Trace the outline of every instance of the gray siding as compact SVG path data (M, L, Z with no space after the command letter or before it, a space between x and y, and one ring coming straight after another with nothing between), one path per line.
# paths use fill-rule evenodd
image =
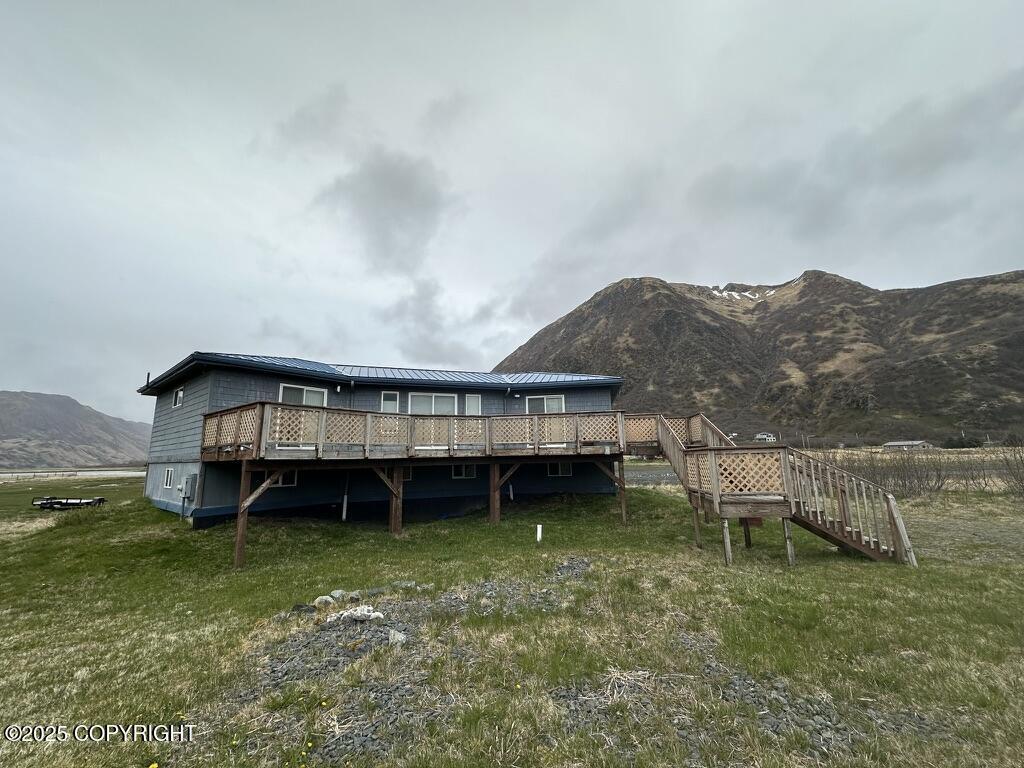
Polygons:
M163 462L161 463L150 463L147 468L147 472L145 484L145 495L157 506L168 511L181 512L181 497L178 488L187 474L200 474L200 462L181 463L175 462ZM163 488L164 475L167 468L173 469L172 488ZM186 502L185 513L189 515L195 507L195 498Z
M167 462L196 461L200 457L202 422L202 415L210 410L210 392L211 374L203 374L185 382L183 403L177 408L172 408L173 391L176 387L162 393L156 397L149 455L149 462Z

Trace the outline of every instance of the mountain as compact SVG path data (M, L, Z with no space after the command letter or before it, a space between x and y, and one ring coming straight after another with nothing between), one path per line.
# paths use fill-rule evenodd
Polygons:
M809 271L782 285L733 284L709 287L668 282L650 277L624 279L606 287L576 309L546 327L497 365L495 371L566 370L621 375L626 381L617 404L626 410L686 413L703 410L745 439L761 429L783 430L785 439L796 442L795 429L807 434L885 438L941 438L965 431L979 435L1024 432L1024 270L921 288L879 290L828 272Z
M28 392L0 391L0 468L66 467L104 466L145 463L150 435L150 425L109 416L84 405L67 396Z

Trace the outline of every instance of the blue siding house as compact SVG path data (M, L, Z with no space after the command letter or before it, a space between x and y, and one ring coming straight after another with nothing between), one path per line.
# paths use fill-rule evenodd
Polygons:
M146 495L160 508L182 515L197 525L251 511L292 510L315 511L346 519L376 517L390 511L392 527L400 529L402 516L437 516L488 506L496 517L502 499L565 493L616 493L625 445L621 414L611 408L623 381L619 377L564 373L511 374L337 365L290 358L195 352L137 390L156 399L146 481Z

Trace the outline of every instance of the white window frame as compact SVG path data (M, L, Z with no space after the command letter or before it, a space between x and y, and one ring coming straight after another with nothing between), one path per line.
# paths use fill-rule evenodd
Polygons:
M172 403L171 408L173 409L181 407L183 403L184 397L184 393L185 387L183 386L174 390L172 397Z
M402 467L403 474L402 478L403 482L408 482L412 481L413 477L413 468L407 465Z
M572 462L547 462L547 477L573 477L573 467ZM552 473L551 468L556 467L556 472ZM563 468L568 468L567 472L562 471Z
M288 470L283 471L280 477L268 486L268 488L297 487L298 483L298 469ZM271 471L269 470L254 470L252 479L253 487L258 487L264 482ZM292 482L285 482L285 477L288 473L292 473L293 477ZM257 483L257 475L261 478Z
M380 413L392 413L396 414L400 413L400 393L397 391L382 391L380 401ZM395 411L384 411L384 395L394 395L395 399Z
M525 410L526 415L530 415L529 405L529 401L533 399L542 399L544 402L544 409L543 414L552 413L565 413L565 394L547 394L545 395L530 395L526 397ZM562 407L561 411L553 411L549 412L547 409L547 398L560 398ZM538 413L532 415L542 415Z
M305 407L305 393L308 391L314 391L323 393L323 406L308 406L311 407L326 407L328 399L328 390L325 388L312 387L308 386L291 384L281 383L279 387L279 403L284 403L283 398L283 392L285 387L299 389L303 389L303 404Z
M482 416L482 395L480 394L469 393L465 395L464 408L464 415L471 416ZM476 412L471 414L469 405L472 398L476 405Z
M438 415L442 416L453 415L458 415L458 396L456 393L432 392L409 392L408 399L407 410L409 415L428 416L433 416ZM412 398L416 396L431 397L431 413L425 414L413 413L412 408ZM437 396L453 398L455 403L453 414L439 414L435 413L435 404Z
M169 489L173 488L173 481L174 471L173 467L168 467L164 469L163 488L165 489Z
M477 479L477 465L473 464L453 464L451 467L451 476L453 480L462 480ZM456 470L460 470L460 474L456 474Z

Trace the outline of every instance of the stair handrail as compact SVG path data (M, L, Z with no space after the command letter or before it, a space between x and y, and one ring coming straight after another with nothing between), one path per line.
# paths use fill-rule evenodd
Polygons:
M808 519L818 518L818 523L833 527L834 532L842 539L852 540L846 528L859 529L862 544L866 521L868 530L875 531L868 538L869 543L875 540L881 548L881 531L874 502L876 495L884 506L887 525L888 545L900 561L913 567L917 567L916 557L896 499L892 491L868 479L850 472L838 465L787 446L787 465L793 476L794 493L799 499L798 513ZM822 500L827 504L831 492L838 510L833 519L822 520ZM849 505L849 486L852 480L854 488L853 517ZM833 482L835 490L846 491L845 510L841 496L833 493ZM838 487L839 474L841 474L845 488ZM871 498L866 494L869 488L872 492ZM855 515L859 526L853 524ZM811 514L811 504L815 505Z

